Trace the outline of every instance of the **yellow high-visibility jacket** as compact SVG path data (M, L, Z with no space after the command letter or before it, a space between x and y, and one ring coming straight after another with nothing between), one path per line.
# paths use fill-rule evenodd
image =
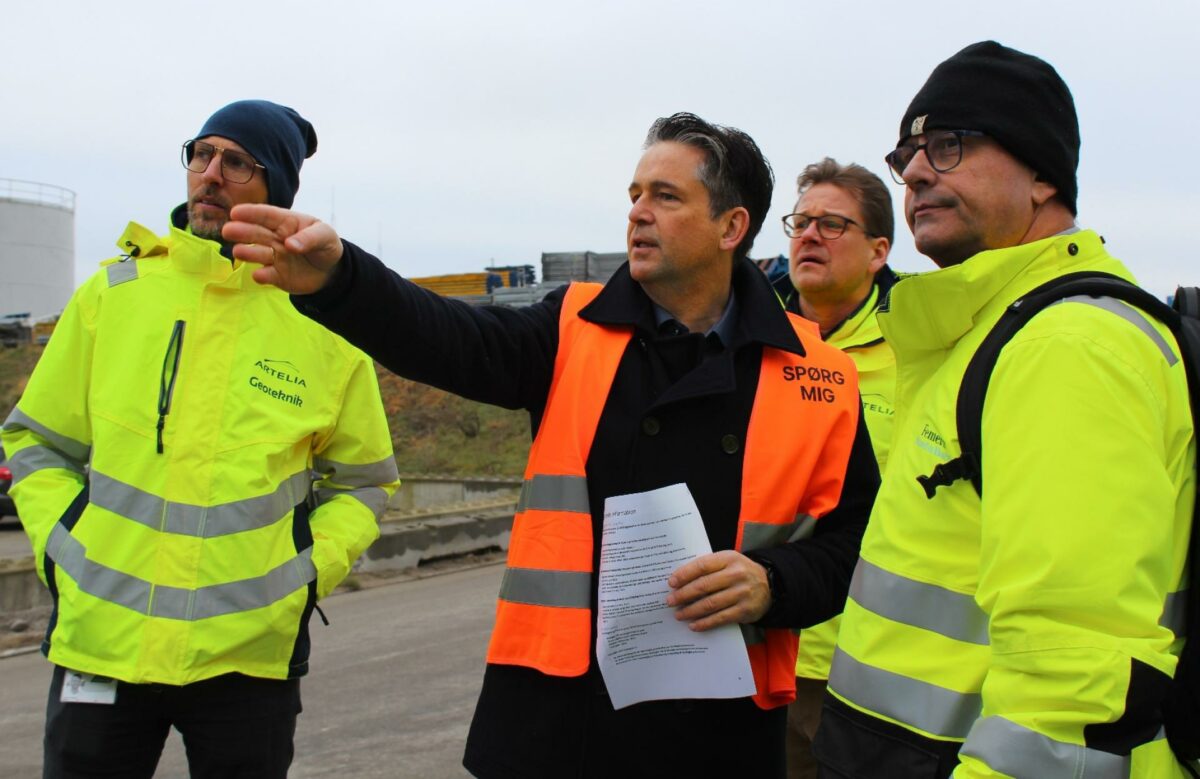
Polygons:
M56 665L136 683L184 684L231 672L269 678L297 676L307 672L308 619L315 602L341 582L360 553L378 536L378 518L399 482L373 365L363 354L294 310L285 292L252 281L253 266L221 256L219 244L174 226L163 238L132 222L117 244L128 257L110 262L75 292L17 406L4 424L3 440L15 478L11 491L32 544L38 571L54 596L56 611L43 650Z
M842 350L854 361L859 373L859 386L864 418L868 428L874 453L882 476L886 466L894 417L893 397L895 388L896 362L893 352L880 331L877 316L885 292L877 282L860 308L826 337L826 342ZM840 620L840 616L801 631L795 674L799 677L825 680L828 676Z
M1099 235L1083 230L1007 249L982 252L965 263L900 281L878 321L897 358L896 422L888 466L866 534L840 630L828 686L846 713L824 719L814 748L822 761L849 776L895 777L883 756L904 746L888 729L895 728L934 751L961 744L954 777L1182 777L1162 732L1158 706L1177 662L1184 572L1194 497L1195 442L1184 369L1175 341L1165 327L1121 302L1102 298L1072 299L1050 307L1031 320L1005 347L990 379L982 419L983 500L964 479L928 498L916 479L960 453L955 424L956 399L966 364L1008 304L1045 281L1077 270L1101 270L1129 278L1128 270L1104 250Z

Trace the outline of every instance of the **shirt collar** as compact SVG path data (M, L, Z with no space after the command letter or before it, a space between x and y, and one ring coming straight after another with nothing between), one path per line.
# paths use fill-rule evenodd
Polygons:
M738 308L736 297L731 291L727 303L721 316L717 322L705 332L704 336L715 335L722 345L728 348L734 341L738 319ZM660 331L666 322L676 322L681 330L686 332L686 328L669 312L656 303L652 303L655 321Z
M801 355L805 355L805 349L764 274L748 260L742 259L734 263L731 299L736 301L734 310L730 312L728 332L720 322L715 326L726 348L736 349L746 342L758 343ZM614 274L597 297L579 313L583 319L597 324L634 326L648 333L656 333L657 325L653 304L637 282L633 281L626 262Z

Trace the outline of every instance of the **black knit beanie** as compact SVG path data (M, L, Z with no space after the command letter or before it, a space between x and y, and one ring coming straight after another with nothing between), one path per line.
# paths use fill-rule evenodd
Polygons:
M1050 63L989 40L968 46L937 66L910 104L900 125L899 142L933 129L962 129L982 131L1056 187L1058 197L1075 215L1078 188L1076 179L1080 142L1078 122L1071 92Z
M232 103L220 109L207 120L195 138L219 136L236 142L265 167L268 190L268 203L290 209L299 184L299 171L304 159L312 156L317 147L317 138L313 126L293 109L263 100L245 100Z

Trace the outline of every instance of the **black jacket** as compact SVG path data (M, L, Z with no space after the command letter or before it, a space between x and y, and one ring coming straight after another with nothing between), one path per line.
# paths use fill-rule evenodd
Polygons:
M694 496L714 550L733 548L739 511L743 447L764 345L803 354L803 348L764 276L747 260L736 264L732 287L738 303L738 324L731 344L717 344L701 334L660 336L650 300L623 266L580 315L588 321L634 325L635 333L623 355L586 463L594 536L594 570L598 570L599 538L605 498L685 482ZM724 760L742 776L782 775L784 709L762 712L750 699L649 702L613 712L593 659L588 675L575 679L551 677L523 667L489 665L467 745L465 766L479 776L673 775L690 765L705 776ZM334 283L316 295L293 298L299 309L363 349L395 373L475 400L529 411L534 432L540 423L553 373L563 287L529 308L475 307L439 297L402 279L362 250L349 243ZM761 625L801 627L817 624L841 611L879 477L861 415L839 507L819 521L812 538L751 554L774 565L784 592Z

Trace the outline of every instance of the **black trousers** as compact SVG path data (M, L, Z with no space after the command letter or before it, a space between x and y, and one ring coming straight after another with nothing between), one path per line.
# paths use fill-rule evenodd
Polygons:
M192 779L263 778L285 778L293 756L293 741L297 716L301 710L299 679L273 680L230 674L183 686L118 683L115 704L63 703L60 699L65 670L56 666L49 691L44 746L44 779L74 779L106 777L134 779L152 777L172 725L182 734Z

